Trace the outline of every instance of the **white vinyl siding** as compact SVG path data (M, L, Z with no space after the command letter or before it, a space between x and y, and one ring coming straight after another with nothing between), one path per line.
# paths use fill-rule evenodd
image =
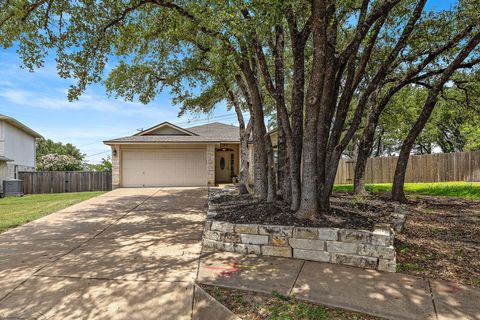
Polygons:
M4 156L14 161L9 164L13 164L28 167L35 168L35 138L21 130L3 121L3 134Z
M121 183L123 187L145 187L168 186L203 186L207 185L206 149L138 149L134 150L122 150L122 172Z

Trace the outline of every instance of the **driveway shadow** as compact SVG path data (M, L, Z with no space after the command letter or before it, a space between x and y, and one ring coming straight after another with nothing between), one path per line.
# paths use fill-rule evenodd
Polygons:
M83 202L0 235L0 317L64 319L189 319L191 315L193 284L196 275L201 248L201 238L206 211L206 189L173 189L144 188L138 189L119 189Z

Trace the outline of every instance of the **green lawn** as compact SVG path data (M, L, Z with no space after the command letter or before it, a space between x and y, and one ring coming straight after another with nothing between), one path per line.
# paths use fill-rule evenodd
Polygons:
M443 182L439 183L405 183L405 192L408 194L413 194L433 196L442 196L456 198L461 198L469 200L480 200L480 182ZM390 192L393 184L387 183L382 184L370 184L366 186L367 191L372 192ZM353 185L336 185L333 191L353 191Z
M0 199L0 233L10 229L54 212L101 194L105 192L81 192L77 193L40 194L36 195L26 195L22 197L8 197Z

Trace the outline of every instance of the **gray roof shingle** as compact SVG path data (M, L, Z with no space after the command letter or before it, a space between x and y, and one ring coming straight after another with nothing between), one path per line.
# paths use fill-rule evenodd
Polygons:
M105 144L126 143L199 143L232 142L240 142L239 133L239 129L237 126L229 125L217 122L186 128L185 129L194 133L198 136L160 135L136 135L104 141Z

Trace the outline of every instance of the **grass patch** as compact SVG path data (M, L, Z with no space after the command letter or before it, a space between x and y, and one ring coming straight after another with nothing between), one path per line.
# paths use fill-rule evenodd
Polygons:
M49 194L27 195L20 197L8 197L0 199L0 233L12 228L16 227L49 214L65 208L80 202L99 195L105 192L80 192L78 193L65 193Z
M423 267L415 263L401 263L397 265L397 271L401 272L412 271L420 271L424 268Z
M434 196L438 196L456 198L460 198L470 200L480 200L480 182L441 182L437 183L405 183L404 189L407 194L412 194ZM367 184L366 187L367 191L375 193L380 192L384 193L387 192L391 192L392 184L390 183L383 183L381 184ZM334 191L341 192L353 192L353 185L348 184L348 185L334 185Z
M363 314L348 311L336 308L330 308L322 305L305 302L298 300L293 297L287 297L276 291L274 291L269 295L232 289L222 288L214 286L202 285L202 288L205 290L217 300L242 319L247 320L340 320L378 320L379 318Z
M480 278L475 278L473 279L472 280L472 285L480 288Z
M313 320L320 319L318 320L329 319L326 308L322 305L317 305L303 302L299 301L294 298L286 297L282 295L277 292L272 292L274 299L271 299L270 303L266 304L264 307L265 310L270 313L269 319L273 320L294 319L309 319Z

